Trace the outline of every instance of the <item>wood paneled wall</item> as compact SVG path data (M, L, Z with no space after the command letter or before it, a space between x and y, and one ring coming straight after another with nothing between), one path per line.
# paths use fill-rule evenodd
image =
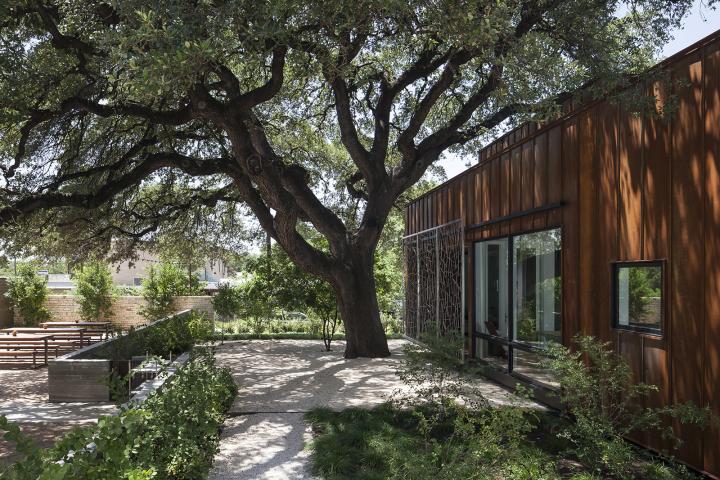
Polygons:
M595 102L545 126L523 125L482 150L479 164L414 201L406 210L406 233L413 233L460 218L465 223L467 244L487 238L561 226L563 237L563 338L567 344L576 333L591 334L612 342L630 363L637 379L658 385L661 391L647 402L652 405L689 401L709 406L720 416L720 31L662 64L671 72L670 78L645 85L656 96L658 111L671 105L673 113L662 117L628 114L618 102ZM626 260L665 260L664 333L662 337L612 330L611 325L611 263ZM693 467L720 478L720 430L716 427L703 431L677 425L685 442L678 457ZM555 204L562 206L482 226L484 222ZM633 439L656 449L664 446L657 438L640 435Z

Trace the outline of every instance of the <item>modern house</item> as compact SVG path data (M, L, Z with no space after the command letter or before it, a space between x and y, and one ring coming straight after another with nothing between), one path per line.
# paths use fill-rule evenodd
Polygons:
M593 335L611 343L632 367L637 380L659 385L660 392L647 401L653 405L692 401L720 415L720 30L654 67L657 74L636 85L656 98L656 114L631 114L621 101L587 101L568 106L561 117L542 125L526 124L502 136L480 152L478 164L413 201L406 209L406 332L413 337L431 327L461 330L466 336L465 354L493 366L490 375L512 386L520 380L533 385L541 396L556 387L555 380L539 367L543 349L551 340L569 345L576 334ZM698 470L720 479L720 428L704 429L678 426L684 443L677 458ZM632 439L646 447L662 449L662 439L640 434Z

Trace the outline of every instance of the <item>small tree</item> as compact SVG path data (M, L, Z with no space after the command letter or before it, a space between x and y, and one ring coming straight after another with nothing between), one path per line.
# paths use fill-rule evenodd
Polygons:
M263 333L267 321L272 318L275 303L273 294L269 294L264 280L259 278L253 278L252 280L243 285L240 289L240 315L251 320L251 324L252 332L259 336Z
M218 291L212 300L214 310L221 320L228 320L236 316L240 311L242 304L241 290L227 283L221 283L218 287Z
M199 282L195 277L194 282L187 273L170 263L163 263L157 268L151 266L148 273L148 278L143 281L142 294L146 301L146 306L141 310L141 314L149 320L154 321L170 315L173 310L172 303L175 296L192 295L198 294L200 289Z
M83 320L90 321L109 318L112 314L111 310L114 297L113 283L111 274L105 263L95 261L83 267L76 278L78 302L80 306L80 315Z
M18 265L18 275L10 280L8 291L6 294L13 306L22 316L28 325L36 325L50 318L50 311L43 305L48 295L46 280L36 274L34 265L30 264Z
M271 257L263 256L247 261L248 270L253 274L252 280L244 286L244 307L246 312L251 313L256 322L264 316L270 316L273 308L279 308L286 311L299 310L309 310L322 321L322 335L326 351L330 351L333 338L340 323L340 314L335 294L329 283L305 272L293 262L285 252L278 249L272 253Z
M308 283L307 287L304 291L304 300L308 306L322 321L322 336L326 351L331 351L331 344L334 338L335 333L339 324L339 312L335 295L330 285L325 281L312 277L308 277Z

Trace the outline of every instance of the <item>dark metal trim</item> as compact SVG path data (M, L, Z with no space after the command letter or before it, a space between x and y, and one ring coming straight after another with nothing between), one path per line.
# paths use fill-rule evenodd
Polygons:
M475 332L474 336L477 338L480 338L497 343L505 346L517 348L519 350L525 351L533 353L545 354L547 353L547 349L526 343L508 339L502 337L496 336L481 332Z
M549 211L561 208L566 204L563 201L554 203L514 213L504 216L478 223L466 226L465 231L481 228L506 221L525 216Z

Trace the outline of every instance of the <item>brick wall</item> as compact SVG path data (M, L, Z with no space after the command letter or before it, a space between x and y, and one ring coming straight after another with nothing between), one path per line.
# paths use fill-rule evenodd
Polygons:
M124 329L134 326L138 326L147 323L146 319L140 315L140 311L145 304L144 298L137 296L120 296L115 298L110 319L114 326ZM80 320L79 306L74 295L49 295L45 303L51 315L53 321L73 321ZM173 305L176 312L190 308L213 317L214 313L211 296L189 296L187 297L175 297ZM14 318L14 326L24 325L24 320L19 314L15 313Z

